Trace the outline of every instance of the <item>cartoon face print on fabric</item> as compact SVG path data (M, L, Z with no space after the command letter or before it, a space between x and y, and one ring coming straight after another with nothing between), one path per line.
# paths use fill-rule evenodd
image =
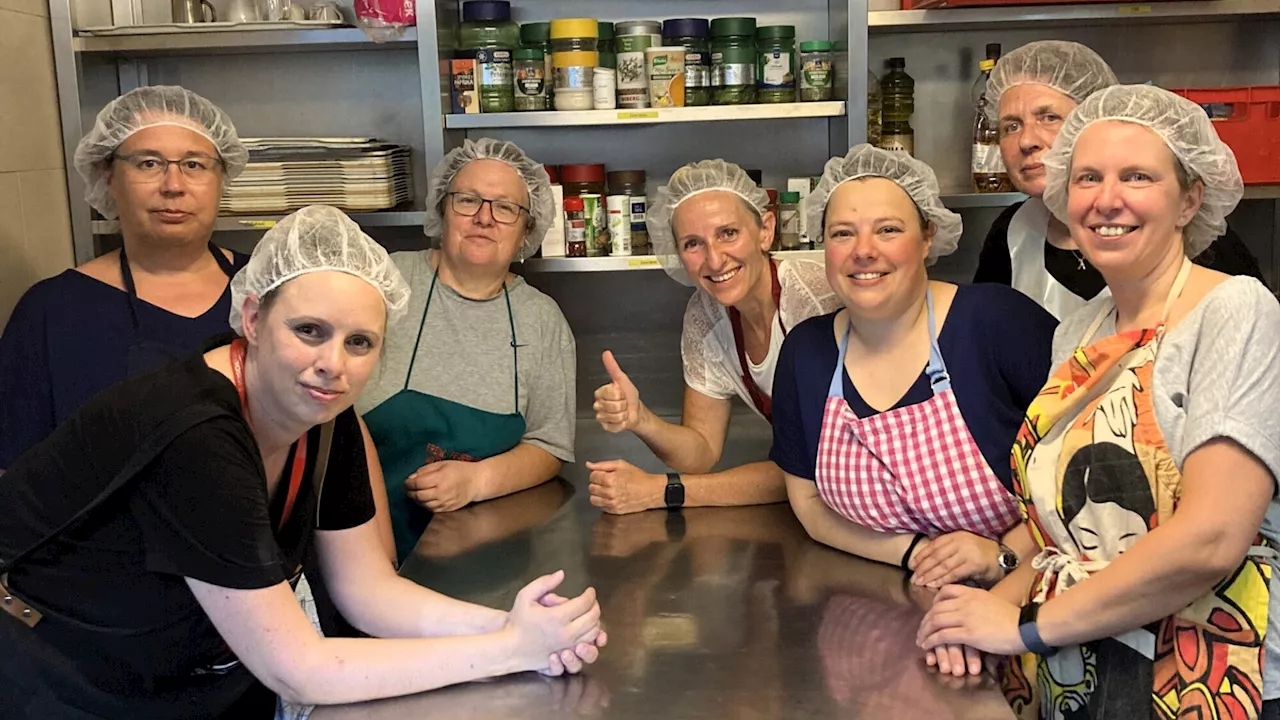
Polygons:
M1131 451L1109 441L1083 446L1073 455L1065 473L1062 494L1062 519L1086 559L1112 558L1125 551L1147 533L1155 508L1146 474L1136 455Z

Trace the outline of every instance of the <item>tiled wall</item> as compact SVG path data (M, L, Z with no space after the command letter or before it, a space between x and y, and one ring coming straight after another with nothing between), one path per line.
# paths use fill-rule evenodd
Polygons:
M45 0L0 0L0 327L6 322L15 303L31 284L73 265L73 257L63 155L48 12Z

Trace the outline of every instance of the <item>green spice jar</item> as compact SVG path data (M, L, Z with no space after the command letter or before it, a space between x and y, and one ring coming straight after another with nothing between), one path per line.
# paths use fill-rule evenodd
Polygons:
M520 48L514 52L515 82L515 111L543 111L549 109L548 96L548 87L550 80L545 71L545 55L542 50L535 48Z
M795 55L795 26L765 26L757 29L756 40L758 55L757 76L757 103L791 103L796 101Z
M711 104L711 52L709 36L709 23L707 19L687 18L666 20L663 25L663 46L682 46L686 49L685 60L685 106L705 106Z
M474 57L476 62L476 79L481 113L510 112L514 110L514 75L512 53L520 43L519 26L510 19L510 3L506 0L470 0L463 3L463 21L459 27L458 48L463 57Z
M598 43L597 47L600 57L598 67L616 68L616 56L614 23L601 21L598 24Z
M756 102L756 76L757 58L755 33L756 23L754 18L732 17L715 19L710 22L712 63L711 72L712 100L713 105L747 104Z
M554 69L550 39L550 22L536 22L534 23L525 23L520 25L520 43L522 48L534 48L542 50L544 54L545 78L548 89L548 96L553 83Z
M833 92L832 51L832 43L827 41L808 41L800 43L800 100L806 102L831 100Z

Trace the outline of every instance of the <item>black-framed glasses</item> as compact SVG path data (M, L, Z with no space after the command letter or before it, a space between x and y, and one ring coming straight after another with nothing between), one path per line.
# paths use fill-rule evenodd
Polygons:
M514 224L519 220L522 212L529 213L530 209L518 204L503 200L486 199L469 193L459 192L448 193L453 211L463 216L470 217L477 215L485 204L489 204L492 217L496 222L509 225Z
M216 171L222 163L220 159L202 155L191 155L174 161L152 154L135 154L133 155L118 155L113 157L125 163L131 175L144 182L156 182L163 178L171 165L177 166L184 177L194 183L206 183L212 181L217 175Z

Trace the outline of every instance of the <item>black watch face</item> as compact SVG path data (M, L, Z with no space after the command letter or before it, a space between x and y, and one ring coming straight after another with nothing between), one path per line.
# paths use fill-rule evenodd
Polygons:
M1018 555L1010 550L1002 550L1000 554L999 561L1000 566L1007 571L1015 569L1018 567L1019 561Z
M684 502L684 486L681 484L669 484L666 489L665 498L667 507L681 507Z

